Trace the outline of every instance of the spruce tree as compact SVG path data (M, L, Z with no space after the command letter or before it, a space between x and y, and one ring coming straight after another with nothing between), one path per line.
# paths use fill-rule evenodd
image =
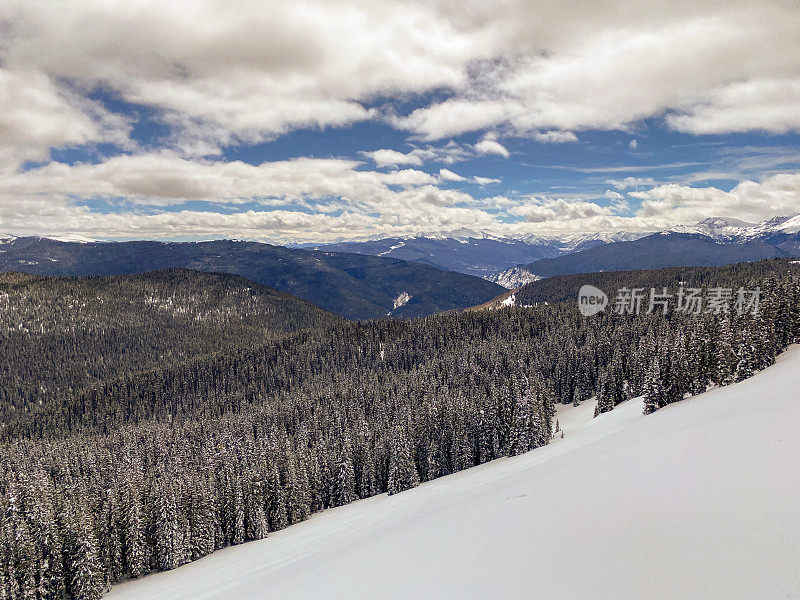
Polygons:
M388 491L389 495L395 494L408 489L415 487L419 484L419 477L412 456L409 441L405 428L399 425L394 428L391 442L388 487Z

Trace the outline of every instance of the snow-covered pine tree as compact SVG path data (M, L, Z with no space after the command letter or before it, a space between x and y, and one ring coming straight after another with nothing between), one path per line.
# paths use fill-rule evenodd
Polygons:
M724 315L718 325L719 329L717 337L716 376L716 383L723 386L731 383L735 381L735 375L738 358L735 351L734 342L734 336L731 323L728 316Z
M609 371L605 371L601 374L598 387L597 398L597 402L595 416L601 413L608 412L614 408L615 400L615 386L612 380L613 375Z
M755 333L753 330L754 324L751 320L749 326L743 329L739 337L738 346L736 350L738 361L735 368L734 377L735 381L742 381L752 376L758 370L760 358L756 344Z
M285 528L288 524L288 519L286 501L286 491L281 482L280 475L277 466L275 465L268 471L267 482L268 515L269 529L272 531L277 531Z
M391 440L388 485L389 496L414 487L419 484L419 477L412 457L409 439L405 428L401 425L396 425L393 431Z
M246 507L245 514L245 520L246 538L249 540L258 540L267 537L268 531L268 524L264 506L265 502L264 496L265 492L265 485L263 477L260 472L256 472L252 475L248 493L245 500Z
M644 394L644 414L650 414L656 411L663 405L664 395L663 382L661 376L660 362L657 356L652 361L646 375L643 386Z
M512 455L518 455L529 451L533 446L533 441L531 435L531 430L532 410L528 393L519 395L515 402L513 418L511 452Z
M76 510L65 517L69 528L67 546L67 551L69 570L68 592L74 600L99 600L105 590L104 585L105 579L99 557L98 541L95 534L89 509L81 497L85 498L85 493L79 492L75 498Z
M301 454L298 459L293 455L288 462L287 469L287 490L286 494L287 514L288 522L291 524L305 520L309 516L310 510L309 505L310 499L309 485L305 457Z
M344 455L339 458L336 468L336 473L334 481L334 489L332 493L333 506L341 506L350 502L356 499L355 488L355 474L351 458L347 455Z

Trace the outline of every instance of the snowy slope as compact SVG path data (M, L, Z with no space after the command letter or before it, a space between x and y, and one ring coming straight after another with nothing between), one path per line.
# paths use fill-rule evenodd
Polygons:
M391 497L383 495L318 514L308 521L271 535L268 539L222 550L191 565L117 586L108 599L232 600L314 598L475 598L662 599L681 598L800 598L800 470L797 463L800 447L800 347L793 347L771 368L746 381L665 408L643 418L641 400L633 400L593 420L591 403L563 409L558 416L566 437L523 456L495 461Z
M56 241L68 242L85 243L96 243L98 240L91 238L81 234L73 233L64 233L66 234L58 235L48 236L47 240L48 239Z
M516 266L487 277L488 280L509 289L514 289L522 286L528 283L542 279L542 277L535 275L525 268L521 266Z

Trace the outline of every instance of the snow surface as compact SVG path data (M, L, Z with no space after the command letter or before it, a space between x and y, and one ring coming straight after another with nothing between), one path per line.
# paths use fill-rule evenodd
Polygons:
M403 290L396 298L393 303L393 309L399 308L407 304L413 297Z
M787 351L774 366L744 382L704 394L643 417L641 400L632 400L592 420L593 403L561 408L558 418L566 437L520 457L497 460L390 497L383 495L324 512L262 540L227 549L173 571L116 586L107 597L112 600L159 599L179 600L472 598L623 599L773 599L800 598L800 395L800 346Z
M512 294L500 302L500 305L504 307L511 307L515 306L516 302L515 294Z
M377 256L383 256L397 249L401 248L405 245L405 241L401 241L399 244L393 245L387 250L383 252L377 254Z
M85 236L81 234L73 233L64 233L66 234L49 236L46 238L55 241L67 242L86 243L96 243L98 240Z
M522 266L515 266L486 277L486 279L509 289L515 289L534 281L542 279L542 277L534 274Z

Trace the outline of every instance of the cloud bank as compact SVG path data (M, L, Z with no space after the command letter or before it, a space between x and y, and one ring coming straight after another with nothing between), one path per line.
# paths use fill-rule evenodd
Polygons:
M620 175L592 194L522 194L512 189L487 198L483 194L509 180L504 173L468 172L469 160L506 165L518 156L515 139L560 150L583 144L588 132L621 131L627 152L647 146L637 127L651 118L668 130L699 136L743 132L794 133L800 129L800 5L795 0L609 2L501 0L497 2L363 0L283 2L250 0L197 2L7 0L0 5L0 228L14 234L71 230L98 237L241 237L287 241L404 233L464 226L498 231L566 231L656 228L718 214L753 220L800 210L796 173L781 167L727 189ZM244 162L227 158L227 149L268 143L299 129L326 132L367 122L393 128L406 139L401 149L366 142L347 156L295 156L280 160ZM160 133L143 142L136 129L148 126ZM65 150L74 150L80 158L52 160Z

